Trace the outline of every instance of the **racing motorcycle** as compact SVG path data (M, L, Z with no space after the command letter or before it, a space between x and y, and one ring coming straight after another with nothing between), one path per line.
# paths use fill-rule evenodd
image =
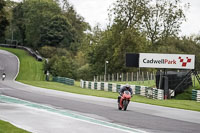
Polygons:
M131 93L128 91L124 91L124 92L121 97L120 101L118 105L118 109L121 110L122 110L126 111L131 98Z
M3 82L6 77L5 73L4 72L2 76L2 80Z

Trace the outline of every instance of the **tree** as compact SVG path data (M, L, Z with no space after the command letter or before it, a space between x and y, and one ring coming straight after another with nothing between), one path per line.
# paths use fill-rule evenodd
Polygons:
M79 15L78 15L73 6L69 4L67 0L63 0L63 6L62 10L63 14L67 19L71 25L73 27L71 32L72 32L73 37L74 41L70 44L70 47L69 47L72 51L77 52L78 49L83 40L85 35L85 31L86 31L91 28L90 27L89 24L85 22L83 17Z
M48 22L54 16L58 14L61 14L61 10L58 4L53 0L28 0L18 5L14 10L14 14L13 21L16 25L20 31L20 32L23 42L26 42L26 45L35 48L37 48L39 44L40 38L40 27Z
M69 47L70 45L74 40L72 33L72 27L69 23L67 19L63 16L58 15L53 17L52 18L49 23L47 23L41 26L40 39L40 46L48 45L51 46L61 46L61 42L65 39L64 45L63 43L62 46Z
M177 36L179 31L180 31L180 27L182 23L182 22L186 20L186 17L184 13L185 9L189 8L189 6L190 5L186 4L182 6L180 0L171 0L173 1L165 0L155 0L154 3L155 4L149 4L147 8L146 7L146 12L144 15L143 23L144 29L143 29L146 33L148 38L150 39L152 44L154 44L158 41L161 40L165 41L168 37Z
M49 62L45 68L50 71L50 73L54 76L59 76L71 78L75 79L77 78L76 65L73 60L73 59L66 56L62 56L54 55L49 61Z
M19 31L21 38L22 42L31 47L36 48L46 45L53 46L61 47L65 47L72 50L73 51L77 52L78 48L79 47L85 33L83 32L89 27L88 25L81 16L78 15L74 9L70 4L65 4L69 2L65 0L64 8L62 9L61 10L58 0L28 0L24 2L19 4L13 11L14 16L13 17L13 22Z
M23 10L23 3L19 3L13 10L13 14L12 23L17 29L19 32L19 42L22 42L20 43L25 44L26 34L26 27L24 15L25 14Z
M90 49L88 49L88 57L90 65L93 71L94 75L104 74L105 60L109 61L108 69L108 73L121 72L125 72L128 70L125 66L125 54L128 52L136 53L141 52L145 52L148 46L148 44L146 40L146 36L143 35L135 29L133 28L127 28L123 30L120 29L122 25L118 24L114 24L111 28L104 31L99 31L97 27L96 31L94 31L92 40L93 40L90 45L89 44Z
M6 16L6 13L4 8L6 4L4 0L1 0L0 3L0 38L3 38L4 37L6 28L9 24L8 20Z
M186 4L182 6L182 4L180 0L170 0L172 1L166 0L117 0L112 9L110 9L110 18L114 17L113 19L113 23L119 23L123 26L122 28L132 27L141 32L146 33L147 37L151 42L153 44L160 40L165 40L169 37L173 36L177 36L179 31L180 31L180 27L183 21L185 21L185 11L189 6L190 5Z
M111 7L109 13L110 21L113 21L114 25L116 23L121 24L123 28L132 27L137 28L141 28L142 19L146 12L146 10L147 4L151 1L149 0L117 0L113 5L112 9Z

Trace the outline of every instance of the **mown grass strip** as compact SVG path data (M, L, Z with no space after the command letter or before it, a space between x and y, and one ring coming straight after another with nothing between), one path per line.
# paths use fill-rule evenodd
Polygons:
M10 48L0 47L0 49L8 51L14 54L19 58L20 62L20 70L16 80L27 80L32 81L37 80L42 81L46 78L45 77L43 70L43 62L36 61L36 59L34 57L30 56L28 52L24 50L20 49Z
M29 133L29 132L22 129L18 128L7 122L0 120L0 133Z

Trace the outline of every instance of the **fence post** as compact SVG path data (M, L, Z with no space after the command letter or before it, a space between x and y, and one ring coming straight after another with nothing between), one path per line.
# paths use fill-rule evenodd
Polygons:
M142 72L142 78L144 84L144 72Z
M132 71L131 76L131 81L135 80L134 79L134 73Z
M128 81L129 77L129 75L127 71L126 77L126 81Z
M196 78L194 74L192 74L194 82L194 88L195 86L195 78Z
M119 74L117 72L117 83L119 80Z

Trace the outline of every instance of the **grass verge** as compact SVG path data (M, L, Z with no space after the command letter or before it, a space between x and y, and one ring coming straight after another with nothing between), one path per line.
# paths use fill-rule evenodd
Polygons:
M20 70L16 80L28 80L30 81L37 80L41 81L45 79L44 73L43 70L43 62L39 62L33 57L28 55L30 54L26 51L19 49L12 48L8 48L0 47L0 49L8 51L14 54L19 58L20 62Z
M0 120L0 133L30 133L22 129L18 128L7 122Z

